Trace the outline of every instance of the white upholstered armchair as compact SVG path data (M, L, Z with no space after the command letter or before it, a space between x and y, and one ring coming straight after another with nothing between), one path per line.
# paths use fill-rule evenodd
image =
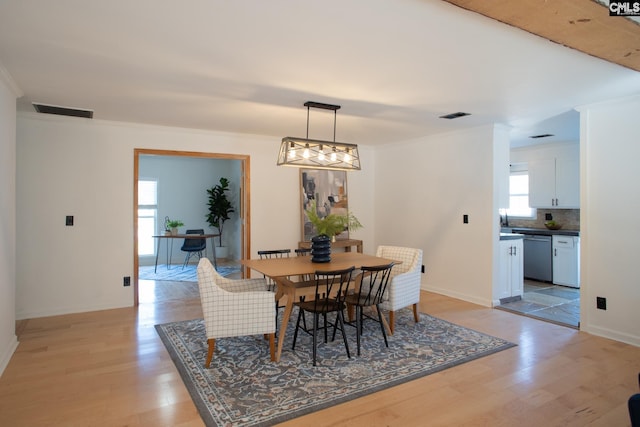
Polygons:
M376 256L403 262L403 263L394 265L391 271L391 276L387 291L387 300L380 305L384 309L389 310L389 324L391 335L394 331L394 312L404 307L413 306L414 319L416 323L419 322L418 304L420 299L421 269L422 265L422 250L420 249L381 245L377 249Z
M265 279L261 278L234 280L223 277L216 271L207 258L203 257L199 262L197 269L198 282L208 344L208 351L205 367L209 368L215 348L215 340L220 338L262 334L269 338L271 360L275 361L275 313L274 292L268 291Z

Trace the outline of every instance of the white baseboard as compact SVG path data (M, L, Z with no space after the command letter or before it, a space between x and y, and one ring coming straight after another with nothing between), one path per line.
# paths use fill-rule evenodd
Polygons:
M598 327L582 323L580 325L580 330L591 334L636 346L636 347L640 347L640 336L623 333L619 332L606 328Z
M441 288L430 286L426 286L422 283L421 289L427 291L447 296L465 301L487 307L493 307L493 302L491 299L477 298L477 297L452 291L448 289Z
M11 358L17 348L18 344L17 338L14 334L13 336L7 344L5 349L0 360L0 375L1 377L5 369L8 365Z

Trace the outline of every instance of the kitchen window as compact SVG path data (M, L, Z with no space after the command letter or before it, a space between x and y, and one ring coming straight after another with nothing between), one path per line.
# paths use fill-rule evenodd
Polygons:
M155 250L154 239L152 236L156 234L157 226L157 181L153 180L138 180L138 255L155 255Z
M506 211L507 215L512 218L535 219L537 214L536 209L529 207L529 176L527 166L526 164L515 164L511 166L509 181L509 192L510 194L509 207Z

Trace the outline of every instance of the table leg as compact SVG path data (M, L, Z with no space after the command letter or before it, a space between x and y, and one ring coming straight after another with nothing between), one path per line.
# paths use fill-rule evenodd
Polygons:
M170 238L170 239L166 239L168 240L167 245L167 270L171 269L170 268L170 264L173 248L173 238ZM170 251L169 248L169 240L170 240Z
M277 289L275 300L278 301L282 298L283 295L286 295L287 299L280 328L278 335L278 343L276 353L276 362L279 362L282 351L288 324L292 311L293 307L293 303L295 295L295 289L289 286L283 285L277 281ZM287 289L286 294L283 292L283 288Z
M155 264L154 273L158 272L157 271L157 265L159 253L159 251L161 243L162 238L157 238L157 247L156 251Z

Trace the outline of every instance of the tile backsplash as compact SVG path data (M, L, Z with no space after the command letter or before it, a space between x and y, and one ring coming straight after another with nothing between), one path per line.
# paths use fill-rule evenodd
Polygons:
M562 225L562 229L567 230L580 230L580 209L543 209L539 208L537 211L537 218L533 220L513 219L509 218L509 227L545 228L544 224L546 221L545 214L551 214L553 220Z

